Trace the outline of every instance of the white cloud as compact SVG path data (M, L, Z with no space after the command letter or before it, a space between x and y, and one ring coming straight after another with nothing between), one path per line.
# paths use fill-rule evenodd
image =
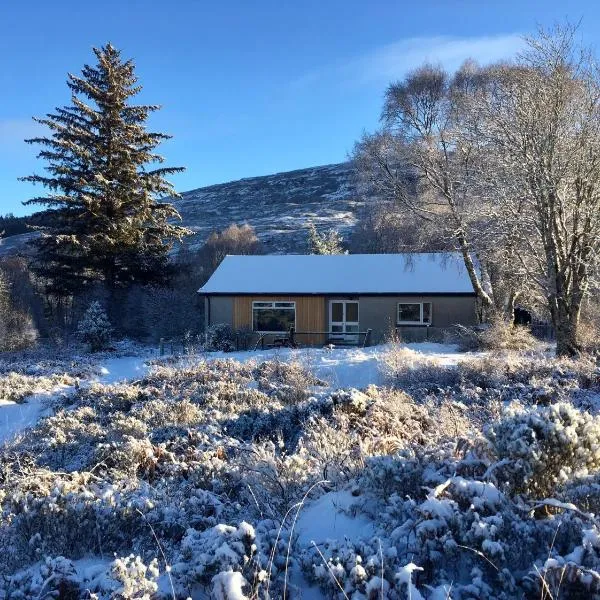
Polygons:
M467 58L472 58L481 64L485 64L512 57L523 45L522 37L516 33L505 35L461 38L443 36L412 38L401 40L375 49L367 54L352 59L346 62L328 66L302 75L292 82L292 87L299 89L321 84L325 81L338 85L358 86L391 81L400 78L408 71L426 62L441 64L450 71L456 70Z

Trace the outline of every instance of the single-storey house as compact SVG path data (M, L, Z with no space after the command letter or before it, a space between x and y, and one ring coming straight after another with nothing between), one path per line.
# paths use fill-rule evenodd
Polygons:
M395 330L403 340L419 340L439 338L442 332L456 324L476 325L476 295L459 254L419 253L415 254L325 255L291 255L227 256L199 292L205 297L205 326L224 323L235 329L251 330L257 336L277 338L288 333L293 326L298 344L315 345L330 342L363 343L365 332L371 329L370 342L379 343Z

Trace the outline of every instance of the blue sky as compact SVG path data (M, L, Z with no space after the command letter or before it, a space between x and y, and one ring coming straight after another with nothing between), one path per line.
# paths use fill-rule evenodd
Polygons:
M277 1L105 0L101 2L28 0L4 2L0 24L0 91L0 213L25 214L33 209L20 206L21 202L42 190L17 181L18 176L42 171L43 163L35 159L35 148L24 144L23 139L37 132L32 119L70 101L65 81L67 72L79 72L85 62L92 62L91 48L110 41L135 61L143 90L140 101L164 105L151 121L151 127L176 136L160 148L169 165L187 167L187 172L172 178L179 191L240 178L343 161L362 131L375 129L386 84L428 59L454 69L469 56L486 63L516 53L521 43L521 36L535 30L537 24L548 25L561 20L582 21L579 34L587 44L596 45L600 23L600 2L550 1L423 0L419 2L364 0Z

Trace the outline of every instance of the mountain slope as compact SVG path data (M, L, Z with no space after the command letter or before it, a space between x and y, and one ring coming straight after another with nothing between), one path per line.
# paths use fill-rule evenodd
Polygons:
M352 179L352 166L348 163L340 163L245 179L201 188L183 193L180 198L174 199L173 203L182 216L183 224L197 234L187 240L192 247L200 246L212 232L222 230L232 223L240 225L246 223L252 225L269 253L302 253L306 251L307 227L311 220L319 230L334 228L346 236L356 223L356 212L362 205L353 190ZM35 234L31 232L0 239L0 255L16 252L24 247L25 242Z
M334 228L347 235L356 222L356 211L362 204L353 192L352 179L352 167L348 162L245 179L186 192L174 202L183 219L183 224L196 232L197 237L191 242L195 245L204 241L212 231L223 229L232 223L240 224L247 223L253 226L269 252L277 253L290 252L302 252L306 250L306 228L311 220L319 230Z

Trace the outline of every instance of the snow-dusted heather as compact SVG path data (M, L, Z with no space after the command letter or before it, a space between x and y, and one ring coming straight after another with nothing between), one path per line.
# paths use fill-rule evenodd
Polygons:
M542 354L462 355L444 346L402 347L388 346L373 349L263 352L224 357L219 353L159 360L147 371L134 361L112 366L113 380L82 386L57 401L54 412L0 450L0 548L0 600L64 596L70 598L224 599L279 598L425 599L600 598L600 532L596 515L600 507L600 459L599 372L594 360L554 360ZM343 385L347 381L359 383L360 389Z
M81 385L88 385L92 382L111 383L146 374L146 362L149 358L150 349L137 346L128 342L122 342L110 353L99 353L92 355L66 350L60 350L41 347L35 350L2 354L0 360L0 445L24 430L35 425L42 416L52 414L55 405L61 395L67 395Z

